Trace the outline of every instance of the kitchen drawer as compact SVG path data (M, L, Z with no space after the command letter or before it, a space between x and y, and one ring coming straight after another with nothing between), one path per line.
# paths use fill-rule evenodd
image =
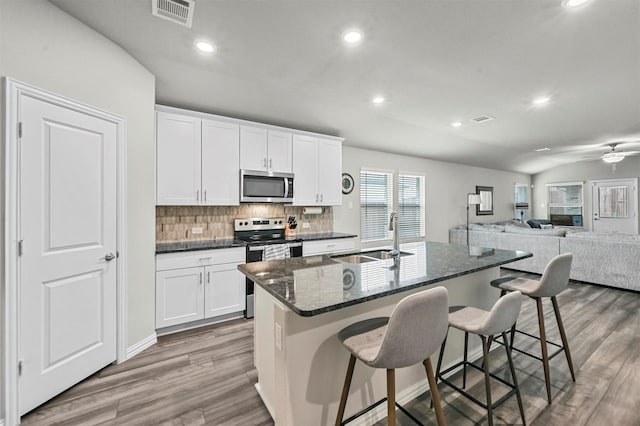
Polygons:
M239 247L237 248L191 251L187 252L160 254L156 256L156 271L161 271L202 266L231 263L245 263L245 247Z
M355 248L355 238L341 238L337 239L323 240L303 242L303 256L307 256L331 253L342 252L352 250Z

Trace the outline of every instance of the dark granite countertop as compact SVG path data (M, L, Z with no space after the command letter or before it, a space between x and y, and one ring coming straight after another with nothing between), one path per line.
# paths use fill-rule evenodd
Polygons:
M330 232L325 232L321 233L297 234L295 238L299 239L303 241L310 241L330 239L351 238L357 237L357 235L344 233Z
M237 268L278 300L300 316L312 316L424 286L531 257L531 253L518 251L478 248L434 242L421 242L402 245L401 250L410 254L401 257L399 269L389 269L393 264L393 260L385 260L362 263L346 263L337 261L326 255L244 264Z
M156 243L156 254L172 253L177 252L202 250L217 249L240 247L245 247L246 243L240 240L234 239L221 239L219 240L210 240L194 241L180 242Z
M219 240L210 240L192 241L178 242L156 243L156 254L172 253L177 252L216 249L220 249L246 246L245 242L235 239L221 239ZM311 241L327 239L346 238L357 237L353 234L330 232L320 233L300 234L294 237L287 237L286 240L294 240Z

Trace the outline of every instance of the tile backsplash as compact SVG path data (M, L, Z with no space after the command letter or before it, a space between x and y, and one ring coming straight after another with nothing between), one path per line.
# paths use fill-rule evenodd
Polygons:
M268 218L295 216L298 223L297 234L325 232L331 232L333 228L333 214L332 207L322 207L322 213L317 215L303 215L303 207L274 204L252 204L233 206L156 206L156 242L168 242L225 239L233 238L233 219L238 218L264 217ZM202 234L192 234L192 228L202 228ZM309 222L310 228L303 228L303 222Z

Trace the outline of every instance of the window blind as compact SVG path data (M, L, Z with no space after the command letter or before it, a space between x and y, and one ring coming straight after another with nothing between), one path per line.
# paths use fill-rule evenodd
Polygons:
M401 174L398 177L398 193L399 215L399 232L400 238L417 238L425 236L425 176Z
M361 240L365 241L382 240L392 238L388 229L389 216L392 209L393 196L392 185L393 177L391 173L373 171L365 170L361 170L360 179L361 235Z

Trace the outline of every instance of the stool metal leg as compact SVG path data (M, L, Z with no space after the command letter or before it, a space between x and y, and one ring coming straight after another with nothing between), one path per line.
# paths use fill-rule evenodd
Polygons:
M389 426L396 426L395 398L395 369L387 369L387 402L388 414L387 418Z
M556 297L551 297L551 298L556 318L564 349L565 355L567 360L571 375L573 381L575 382L575 376L574 369L571 356L568 342L564 328L559 309Z
M526 426L524 411L519 387L513 362L511 352L511 347L505 344L505 349L507 354L508 361L516 394L518 404L521 416L523 422L523 426ZM504 342L506 343L507 341L506 333L502 331L502 337Z
M465 332L464 341L464 349L463 362L464 360L463 369L463 381L462 388L465 389L466 387L467 368L468 352L468 332Z
M445 426L446 423L441 405L439 390L437 386L436 379L431 362L430 358L423 361L425 367L428 381L431 392L431 399L435 410L437 421L439 426Z
M483 358L485 379L486 397L486 402L488 413L488 422L489 426L493 426L493 412L491 394L491 389L489 367L489 356L487 340L485 336L480 336L482 341L483 351Z
M347 400L352 378L355 364L357 358L352 354L351 354L347 371L340 401L337 415L335 425L340 426L342 422L346 405Z
M538 318L540 337L543 365L548 402L551 405L551 394L550 371L545 328L544 321L544 315L543 310L542 299L538 297L535 298L537 304Z

